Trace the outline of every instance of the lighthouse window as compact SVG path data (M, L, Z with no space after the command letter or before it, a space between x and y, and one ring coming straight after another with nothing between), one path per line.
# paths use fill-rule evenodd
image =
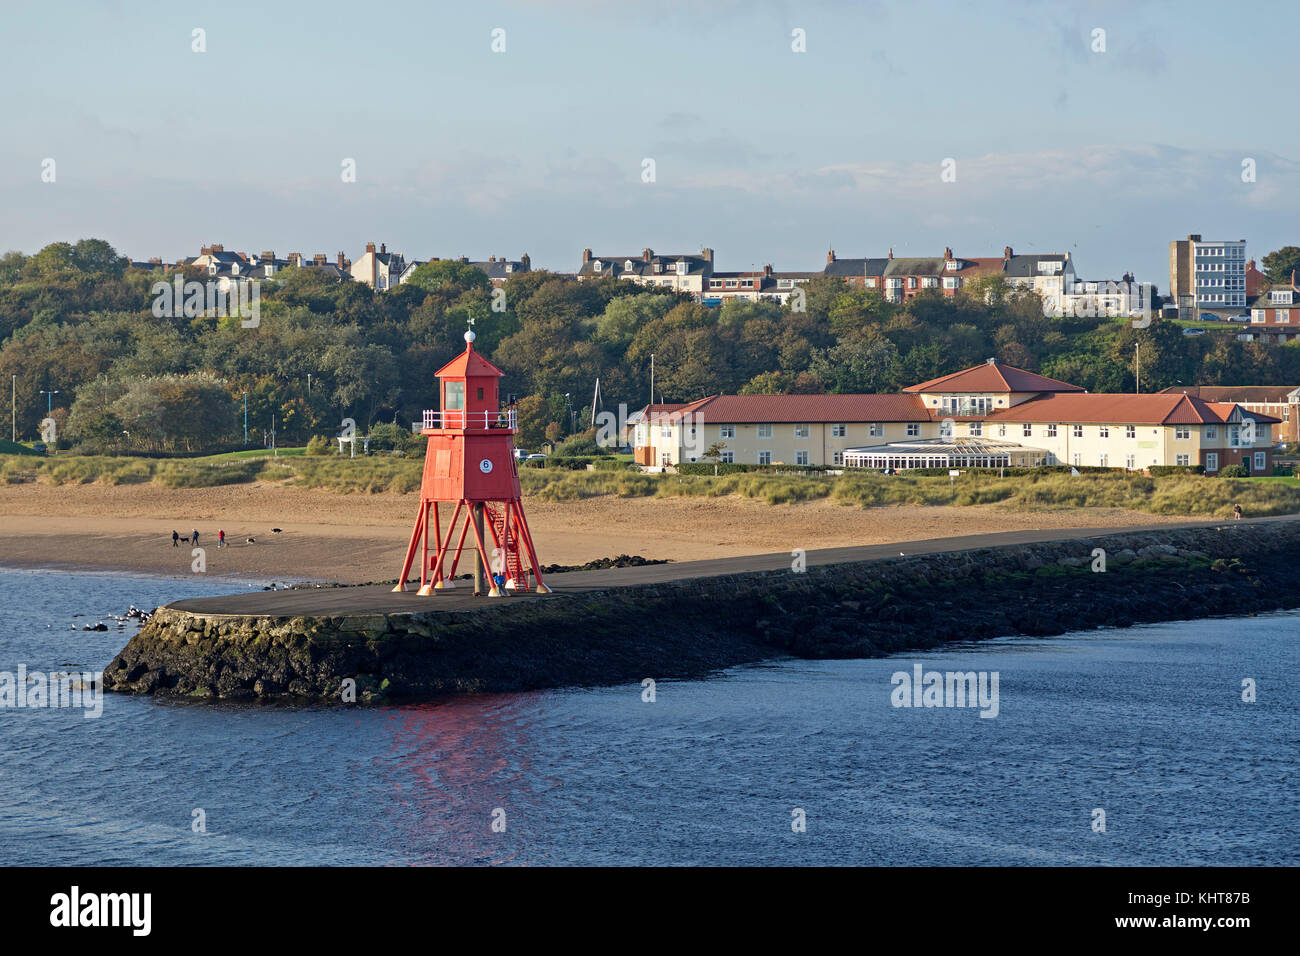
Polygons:
M444 408L447 410L462 410L465 406L465 383L461 382L447 382L445 385L445 393Z
M477 388L477 400L480 401L484 400L484 388Z

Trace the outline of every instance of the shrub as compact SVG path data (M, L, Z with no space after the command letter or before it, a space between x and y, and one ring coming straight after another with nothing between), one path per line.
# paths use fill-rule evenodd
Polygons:
M598 456L605 452L591 437L584 435L574 435L562 442L554 448L553 455L559 457Z
M1234 464L1223 467L1218 473L1219 478L1250 478L1250 473L1242 464Z
M329 438L322 436L313 436L308 442L304 454L308 456L321 456L331 454L333 443Z
M1152 465L1147 469L1152 476L1165 476L1185 474L1191 474L1200 475L1204 474L1205 469L1203 465L1192 465L1188 466L1178 465L1166 465L1162 466L1156 465Z

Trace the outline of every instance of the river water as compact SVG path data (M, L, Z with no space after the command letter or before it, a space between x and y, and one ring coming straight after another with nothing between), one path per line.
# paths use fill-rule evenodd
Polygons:
M641 685L484 696L391 707L214 704L105 695L99 718L75 708L0 708L0 864L891 864L1243 864L1300 862L1297 757L1300 734L1300 614L1179 623L1034 639L1007 639L882 660L791 662L736 668L709 680L657 681L651 703ZM106 616L171 600L250 589L250 583L56 571L0 571L0 672L101 671L135 629L118 630ZM998 673L998 716L984 719L977 708L894 707L892 674L925 670ZM1245 679L1256 682L1256 702L1242 701ZM79 630L104 618L109 632Z

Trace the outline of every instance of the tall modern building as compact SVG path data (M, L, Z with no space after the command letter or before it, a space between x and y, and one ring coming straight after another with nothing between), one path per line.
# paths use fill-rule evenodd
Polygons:
M1177 240L1170 243L1170 291L1178 306L1180 317L1224 319L1247 313L1246 268L1246 240L1203 241L1199 234L1190 234L1186 240Z

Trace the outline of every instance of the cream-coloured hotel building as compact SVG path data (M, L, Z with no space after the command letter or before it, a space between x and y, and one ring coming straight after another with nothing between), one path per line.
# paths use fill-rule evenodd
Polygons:
M1203 465L1210 475L1231 464L1242 464L1252 473L1271 473L1274 417L1228 402L1209 402L1188 394L1091 394L1076 386L992 361L906 389L900 394L826 395L720 395L685 404L648 406L636 417L633 439L636 460L643 465L664 466L703 459L710 446L721 444L721 462L887 468L1070 465L1143 470L1154 465Z

